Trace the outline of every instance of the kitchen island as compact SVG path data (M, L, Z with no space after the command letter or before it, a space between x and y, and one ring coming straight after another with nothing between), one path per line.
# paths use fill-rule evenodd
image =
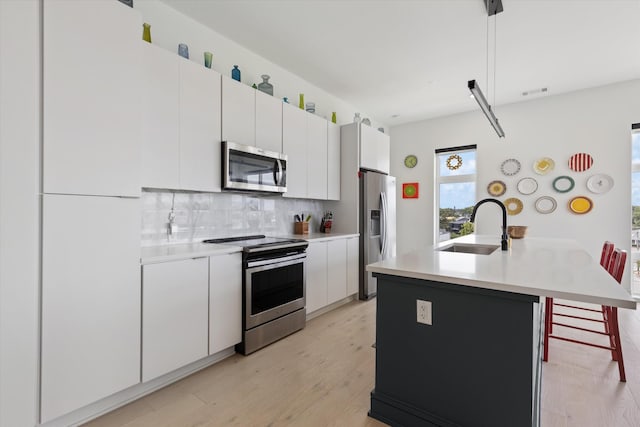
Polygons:
M622 287L585 251L572 240L527 238L513 241L509 251L496 250L487 255L441 251L454 244L471 245L466 248L501 244L498 236L470 235L366 266L378 280L376 327L376 369L375 388L372 393L370 416L392 425L417 426L433 425L442 426L464 425L519 426L539 426L542 330L543 324L543 296L635 309L636 303Z

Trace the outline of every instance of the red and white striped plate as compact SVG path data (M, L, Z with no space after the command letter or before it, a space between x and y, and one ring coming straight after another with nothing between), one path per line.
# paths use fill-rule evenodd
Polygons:
M593 164L593 160L592 156L586 153L577 153L570 157L569 162L569 168L574 171L579 172L585 171L589 169Z

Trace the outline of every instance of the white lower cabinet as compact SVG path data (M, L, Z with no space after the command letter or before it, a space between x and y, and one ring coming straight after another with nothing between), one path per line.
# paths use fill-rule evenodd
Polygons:
M207 356L208 352L208 288L209 260L205 257L143 266L142 291L143 296L142 315L142 381L148 381Z
M327 242L327 304L331 304L347 297L347 247L345 238L338 240L332 240Z
M43 195L42 258L41 413L41 422L44 423L136 384L140 382L140 200L128 198L58 195Z
M346 239L347 251L347 295L349 296L358 293L359 283L359 237L353 237Z
M314 242L310 240L307 252L306 297L306 308L308 314L327 306L358 292L358 237L353 238L337 238L333 240Z
M210 257L209 328L209 354L213 354L241 342L242 338L242 257L241 252Z
M307 249L306 282L306 312L310 313L319 309L327 305L327 241L321 242L310 242Z

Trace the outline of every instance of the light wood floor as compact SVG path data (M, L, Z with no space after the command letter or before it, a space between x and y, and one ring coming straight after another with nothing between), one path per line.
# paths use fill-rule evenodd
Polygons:
M217 364L87 424L92 427L129 427L280 426L323 426L372 427L385 425L367 417L370 393L374 386L375 351L371 346L375 339L375 300L368 302L355 301L308 322L304 330L246 357L235 355ZM640 312L622 309L620 318L628 383L619 383L616 362L611 362L609 353L603 350L553 340L550 345L550 361L543 364L542 405L542 426L616 426L640 426Z

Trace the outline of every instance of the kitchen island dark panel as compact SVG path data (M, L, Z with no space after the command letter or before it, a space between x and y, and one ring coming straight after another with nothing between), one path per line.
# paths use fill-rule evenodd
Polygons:
M541 323L541 306L539 297L453 284L374 273L378 280L376 331L376 367L375 388L371 396L370 416L391 425L416 426L539 426ZM432 305L432 325L417 323L417 300L430 301Z

